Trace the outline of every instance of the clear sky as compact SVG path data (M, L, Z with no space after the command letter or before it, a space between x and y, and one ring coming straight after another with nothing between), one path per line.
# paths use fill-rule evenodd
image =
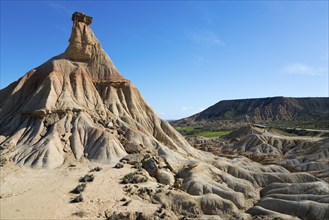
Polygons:
M212 105L221 100L278 96L301 97L328 97L328 1L94 1L5 1L1 0L1 69L0 88L2 89L25 74L29 70L40 65L50 58L63 52L67 46L72 24L70 15L75 11L80 11L94 17L91 27L105 50L121 73L135 84L147 101L163 119L177 119L188 116Z

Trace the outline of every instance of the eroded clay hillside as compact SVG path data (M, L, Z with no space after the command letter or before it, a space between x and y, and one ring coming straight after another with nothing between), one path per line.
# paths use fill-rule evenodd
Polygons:
M242 156L248 157L250 159L265 165L275 164L284 167L292 172L308 172L328 182L329 182L329 141L328 137L310 136L299 136L286 133L281 130L272 128L260 128L250 125L246 125L228 134L221 137L207 138L194 136L186 138L195 148L211 152L215 154L229 157Z

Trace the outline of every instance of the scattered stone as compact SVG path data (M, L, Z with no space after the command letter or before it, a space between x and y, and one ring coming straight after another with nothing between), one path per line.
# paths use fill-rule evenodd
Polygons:
M79 210L73 213L72 214L72 215L77 216L81 218L85 217L88 213L84 210Z
M236 215L232 216L231 220L252 220L253 218L250 214L244 213L237 213L239 214L234 214ZM272 218L275 219L277 218Z
M83 176L85 177L80 178L80 180L78 181L83 182L92 182L94 180L94 176L92 175L86 174L88 175Z
M138 192L139 194L143 194L148 193L146 194L151 195L153 193L153 189L149 187L143 187L139 189Z
M119 169L124 167L124 164L121 162L118 163L113 167Z
M141 162L137 162L131 167L138 170L139 171L143 170L142 169L142 163Z
M152 156L151 157L151 152L148 150L146 154L145 154L143 159L146 160L151 158Z
M155 176L158 170L157 164L156 164L155 160L151 158L151 159L146 160L142 162L142 166L150 175L151 176Z
M71 203L78 203L83 201L83 199L82 194L77 195L79 196L74 197L71 201Z
M181 185L182 186L184 179L180 178L176 178L175 180L174 187L178 189L180 189Z
M130 187L123 190L126 192L129 193L132 191L132 188Z
M131 165L133 165L137 163L142 161L144 157L144 155L140 153L132 153L134 154L129 154L125 156L125 157L120 160L120 162L126 163L125 162Z
M128 200L130 201L126 201L126 202L121 205L123 206L128 206L131 202L133 200Z
M106 220L150 220L157 219L152 216L146 215L145 213L139 212L134 212L134 213L129 211L123 212L119 212L108 210L104 212L106 213L105 214Z
M121 163L126 164L127 164L129 160L123 158L123 159L120 160Z
M85 187L86 189L86 184L84 183L82 184L78 184L80 185L76 186L76 188L71 191L71 193L78 194L79 194L84 191Z
M162 219L164 219L166 215L166 214L167 213L163 213L158 216Z
M113 129L114 129L114 125L113 122L110 121L107 125L108 128Z
M165 170L158 170L158 171L155 176L158 181L159 182L166 185L170 185L170 186L174 185L175 181L174 175L170 172Z
M100 167L96 167L91 170L88 172L98 172L102 170L102 168Z
M8 161L8 159L3 157L0 157L0 167L6 166L5 165Z
M130 154L136 154L143 151L145 148L142 144L138 144L129 142L125 144L124 147L127 153Z

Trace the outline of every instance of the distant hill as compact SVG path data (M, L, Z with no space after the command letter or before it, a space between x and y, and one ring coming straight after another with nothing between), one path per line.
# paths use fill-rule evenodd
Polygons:
M301 98L279 97L270 97L268 98L240 99L238 100L227 100L221 101L199 113L183 119L176 121L176 123L194 123L212 121L234 121L232 122L242 121L256 123L262 123L269 124L282 123L287 125L307 127L329 128L329 97L321 98Z

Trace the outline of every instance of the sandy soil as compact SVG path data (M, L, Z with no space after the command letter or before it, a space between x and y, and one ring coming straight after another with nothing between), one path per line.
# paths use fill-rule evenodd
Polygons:
M105 210L127 211L137 211L147 213L153 213L159 206L152 204L147 204L138 198L129 198L122 189L124 185L119 184L119 180L126 174L132 171L128 165L121 169L114 169L111 165L87 164L79 164L75 167L68 167L66 164L59 168L51 170L43 169L39 169L21 168L10 165L1 169L0 214L0 219L79 219L82 217L86 219L105 219ZM93 172L95 177L93 182L87 183L86 189L82 193L84 201L80 203L70 203L70 201L75 195L69 192L79 184L79 178L83 176L96 166L100 166L104 169L98 172ZM119 201L124 197L131 201L128 206L122 206L123 202Z

